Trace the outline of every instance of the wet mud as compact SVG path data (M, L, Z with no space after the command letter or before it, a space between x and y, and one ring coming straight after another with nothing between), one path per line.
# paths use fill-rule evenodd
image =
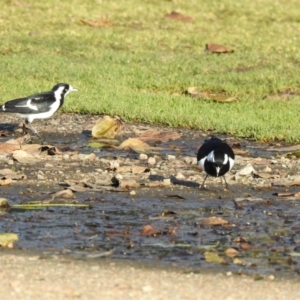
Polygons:
M199 272L210 270L231 274L267 275L297 277L300 272L300 198L296 195L300 189L297 184L284 185L285 180L296 180L300 165L296 156L287 157L285 152L274 152L269 148L289 146L276 143L263 144L249 140L217 135L232 145L236 145L237 161L231 173L226 176L231 190L225 190L219 178L208 178L206 190L200 190L199 185L204 177L193 161L199 147L207 137L207 133L158 127L154 127L162 131L177 131L182 136L175 140L164 142L157 141L148 143L163 149L147 155L155 157L156 163L152 165L140 159L140 154L133 151L110 148L99 149L90 147L90 130L98 116L82 116L61 114L47 122L35 124L47 143L58 147L71 149L78 152L76 158L61 156L46 156L32 164L23 164L11 159L9 154L1 154L0 169L7 168L26 175L26 180L18 180L7 186L1 186L1 197L7 198L10 204L14 204L51 199L54 193L66 189L70 181L86 181L95 183L100 178L118 176L118 168L111 167L116 162L121 166L129 165L144 166L149 169L141 174L120 174L125 178L134 178L145 183L169 180L169 184L163 187L142 185L122 190L112 187L102 189L91 185L82 190L73 189L74 197L65 201L88 204L89 208L63 207L51 207L34 210L17 210L3 211L0 216L0 231L18 233L19 239L13 248L66 255L81 259L114 259L176 266ZM138 132L154 128L145 124L126 124L118 137L120 141L136 136ZM0 130L8 132L7 136L3 136L1 142L9 139L12 129L9 124L16 118L8 116L0 126ZM250 163L257 172L237 177L237 172ZM90 153L96 154L93 160L85 159Z

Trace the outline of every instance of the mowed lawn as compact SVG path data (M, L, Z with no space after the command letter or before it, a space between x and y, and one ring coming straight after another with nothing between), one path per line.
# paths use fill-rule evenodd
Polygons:
M299 74L300 58L300 6L298 1L250 0L239 1L231 0L188 0L88 0L3 0L0 5L0 73L1 103L11 99L50 89L58 82L68 82L80 91L68 96L62 111L69 112L118 115L128 121L137 121L225 133L262 140L284 140L291 142L300 142L300 78ZM197 87L198 91L239 98L238 102L222 103L205 98L193 98L185 92L190 87ZM234 53L220 54L209 54L204 51L207 42L221 44L234 49ZM166 18L173 11L179 13L182 18Z

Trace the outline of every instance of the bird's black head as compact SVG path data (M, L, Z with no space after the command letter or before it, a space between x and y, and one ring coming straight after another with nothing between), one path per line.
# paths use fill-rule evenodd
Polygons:
M70 85L66 83L59 83L55 85L52 89L52 90L56 95L56 93L61 96L66 96L69 92L76 91L78 90L74 88Z

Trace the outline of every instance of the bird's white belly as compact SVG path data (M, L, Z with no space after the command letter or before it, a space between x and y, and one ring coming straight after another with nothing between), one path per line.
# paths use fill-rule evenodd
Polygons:
M51 109L49 111L40 113L28 114L24 114L18 113L15 115L21 116L19 117L27 118L27 119L30 123L35 119L45 119L50 117L56 112L59 107L59 101L55 101L49 108Z

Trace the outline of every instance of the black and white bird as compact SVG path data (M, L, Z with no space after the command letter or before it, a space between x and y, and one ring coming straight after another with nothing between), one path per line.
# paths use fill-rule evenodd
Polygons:
M235 158L234 153L230 146L225 142L213 136L212 138L204 142L204 144L200 147L198 152L197 157L198 164L206 174L206 176L200 188L204 188L204 183L208 176L218 177L223 176L225 182L225 186L227 190L228 186L224 175L233 167Z
M15 114L20 117L25 118L25 123L29 125L34 133L38 134L36 129L30 124L36 119L45 119L50 117L63 105L65 96L70 92L77 90L70 85L65 83L59 83L54 86L51 91L34 94L29 96L8 101L1 106L0 107L0 112L11 113Z

